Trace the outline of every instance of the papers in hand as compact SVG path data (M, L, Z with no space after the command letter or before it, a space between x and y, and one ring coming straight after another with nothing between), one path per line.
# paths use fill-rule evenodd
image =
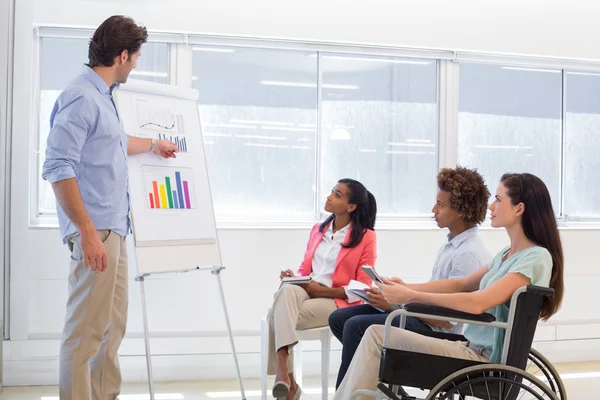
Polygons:
M307 284L313 279L309 276L294 276L292 277L286 277L282 278L280 286L280 289L283 285L290 284L297 284L304 285L302 284Z
M370 304L369 299L365 290L366 289L371 287L361 282L352 279L349 283L347 290L351 293L362 299L366 304ZM380 313L385 311L374 306ZM375 285L374 287L378 289Z

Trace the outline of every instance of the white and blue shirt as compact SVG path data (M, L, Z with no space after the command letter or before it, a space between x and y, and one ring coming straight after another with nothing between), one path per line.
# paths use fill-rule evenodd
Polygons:
M83 202L88 214L98 230L111 230L122 236L126 236L130 231L127 152L128 138L119 117L112 94L116 84L111 87L90 67L84 65L82 74L75 78L60 95L54 105L50 119L50 130L47 141L46 158L43 165L42 178L52 183L75 177L79 186ZM57 202L57 210L61 234L65 243L68 236L77 233L77 229Z
M434 264L430 281L446 279L456 279L466 276L480 268L489 264L492 260L492 256L486 249L478 234L478 227L473 227L454 237L449 233L447 243L443 246L439 250ZM457 323L452 328L446 329L436 327L432 327L433 330L459 334L463 332L463 323Z

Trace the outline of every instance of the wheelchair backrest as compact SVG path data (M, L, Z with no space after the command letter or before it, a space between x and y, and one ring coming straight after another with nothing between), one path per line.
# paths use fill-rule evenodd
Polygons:
M526 287L526 290L520 293L517 298L517 303L514 312L514 318L512 322L512 329L505 333L510 335L506 360L506 364L521 369L525 369L539 319L542 306L545 299L554 296L554 289L531 285Z

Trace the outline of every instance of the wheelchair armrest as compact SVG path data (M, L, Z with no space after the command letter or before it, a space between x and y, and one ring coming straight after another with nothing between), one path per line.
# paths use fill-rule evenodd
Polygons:
M478 314L472 314L451 309L442 307L414 303L412 304L406 304L402 307L407 311L416 313L433 315L447 317L450 321L454 318L465 320L469 320L487 323L494 322L496 317L488 313Z
M528 285L526 289L527 293L528 292L546 297L553 297L554 293L554 289L545 287L532 285Z
M466 342L467 340L463 335L445 332L443 331L438 331L419 329L413 329L407 328L407 330L416 333L420 334L424 336L447 340L452 341L462 341Z

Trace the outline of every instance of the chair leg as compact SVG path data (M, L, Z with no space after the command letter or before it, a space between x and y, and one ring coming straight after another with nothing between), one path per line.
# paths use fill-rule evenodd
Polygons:
M268 346L268 324L266 320L262 318L261 323L261 367L260 371L261 385L261 396L262 400L267 400L267 368Z
M330 352L330 340L331 336L329 331L327 331L321 341L321 370L322 388L322 400L328 400L328 380L329 374Z
M298 340L298 342L293 349L294 353L293 358L294 356L294 369L293 373L296 383L300 386L302 386L303 377L302 370L303 359L302 350L302 342Z

